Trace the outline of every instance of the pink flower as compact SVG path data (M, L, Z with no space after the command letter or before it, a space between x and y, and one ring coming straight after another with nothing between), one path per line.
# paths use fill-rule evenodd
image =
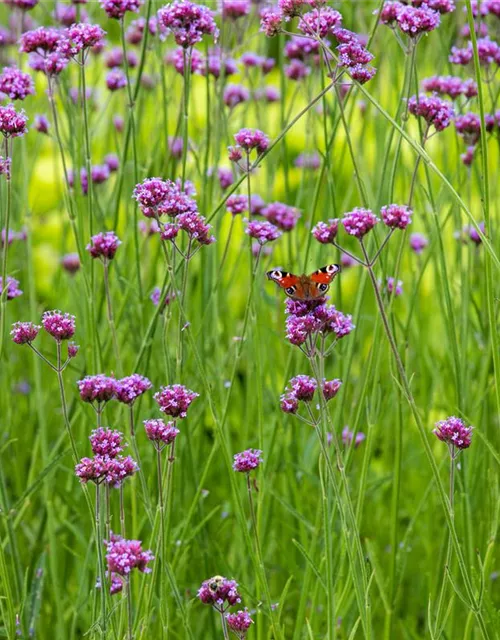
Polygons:
M76 329L75 320L75 316L55 310L53 311L46 311L42 317L42 327L57 341L68 340L72 338Z
M26 344L31 344L36 338L41 328L42 327L31 322L17 322L12 325L12 329L10 334L14 343L21 345Z
M263 462L262 457L262 451L254 449L249 449L234 455L234 459L233 468L234 471L248 473L257 468Z
M186 418L187 411L193 400L197 398L199 394L188 389L184 386L179 384L176 384L163 387L153 397L158 404L161 412L174 418Z
M151 551L143 551L141 542L137 540L127 540L115 534L111 534L111 540L105 543L107 552L106 557L108 571L123 576L128 576L134 568L143 573L150 573L151 569L146 565L155 559Z
M453 458L460 452L456 450L462 450L470 447L473 428L466 426L462 419L452 416L436 423L433 433L438 437L438 439L448 444L450 448L450 452Z

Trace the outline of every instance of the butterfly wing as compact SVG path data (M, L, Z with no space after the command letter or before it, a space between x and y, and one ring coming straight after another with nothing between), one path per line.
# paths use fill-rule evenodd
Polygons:
M296 297L296 296L300 287L300 278L294 274L277 269L266 272L267 278L277 283L285 291L286 295L292 298Z
M313 299L324 296L328 290L330 285L333 280L341 271L341 267L335 263L321 268L310 275L309 278L311 282L309 289L309 297Z

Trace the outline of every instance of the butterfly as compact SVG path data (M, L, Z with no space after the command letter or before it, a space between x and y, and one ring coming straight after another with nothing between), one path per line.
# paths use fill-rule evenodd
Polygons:
M318 299L324 296L328 290L331 283L341 270L340 266L336 264L332 264L321 268L310 275L302 275L298 276L291 273L276 269L267 272L267 278L277 283L280 287L284 289L286 295L295 300L305 301Z

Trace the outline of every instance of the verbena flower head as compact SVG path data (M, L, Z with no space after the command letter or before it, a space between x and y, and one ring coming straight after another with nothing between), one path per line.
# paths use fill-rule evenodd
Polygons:
M64 31L62 36L57 46L57 51L67 57L75 57L80 53L102 43L106 33L99 25L81 22L72 25Z
M50 127L50 123L48 119L45 115L41 114L37 114L34 119L34 126L33 124L34 129L40 133L48 134Z
M79 351L79 345L73 342L69 342L67 346L67 351L69 360L75 357L76 357Z
M468 98L476 97L478 92L477 83L471 79L464 80L460 77L447 75L449 76L434 76L427 78L422 81L422 86L425 91L444 95L448 95L451 99L455 99L462 95Z
M6 276L6 300L9 301L21 296L23 292L19 287L19 281L11 276ZM4 294L4 286L3 279L0 275L0 296Z
M138 374L133 374L116 381L116 399L123 404L132 405L136 400L139 397L152 387L151 381L147 378Z
M423 251L429 244L428 238L424 234L420 233L413 233L410 237L410 246L413 251L419 256Z
M481 134L481 120L480 115L470 112L457 116L454 121L455 127L457 132L465 141L469 145L474 145L479 141ZM485 122L486 128L487 126L487 122Z
M106 85L108 89L112 92L117 91L127 86L127 81L126 74L122 70L118 69L112 69L106 76Z
M109 17L110 18L119 20L123 18L127 12L138 12L142 3L142 0L101 0L101 6Z
M302 346L311 335L318 332L323 325L322 321L315 317L313 313L309 313L301 316L291 315L286 318L286 336L290 343L296 346Z
M49 77L57 76L69 65L69 58L66 57L58 52L52 52L54 53L49 53L43 57L37 54L31 54L29 58L29 66L35 70L43 73Z
M235 215L240 214L248 210L248 198L246 195L236 194L232 194L226 201L226 208L231 214Z
M117 382L115 378L109 377L103 374L96 374L98 375L87 376L77 382L78 387L81 399L85 402L101 404L105 403L112 399L116 398L117 390Z
M266 151L269 145L269 139L260 129L255 129L243 128L234 135L235 141L239 147L248 153L254 150L260 155Z
M228 607L241 603L241 598L238 592L238 584L233 580L229 580L222 576L215 576L203 582L197 594L200 600L205 604L210 604L219 611L223 611Z
M370 209L360 208L355 208L355 209L345 214L341 221L347 233L361 240L379 221L379 220Z
M316 36L322 39L333 34L336 28L341 25L342 17L339 12L330 7L321 7L313 10L302 15L298 24L298 30L304 34L310 36Z
M175 240L179 231L182 230L188 234L191 242L196 241L201 245L208 245L215 242L215 237L210 235L211 225L207 224L204 217L194 212L179 214L175 219L175 224L166 224L161 235L162 239L167 240Z
M247 88L242 85L234 84L228 84L224 90L223 96L223 100L225 105L232 109L239 104L246 102L250 99L250 94Z
M36 338L41 328L42 327L31 322L17 322L12 325L12 329L10 334L14 343L21 345L27 344L31 344Z
M175 384L163 387L153 397L158 404L161 412L174 418L185 418L187 414L187 410L193 401L200 395L180 384Z
M11 138L23 136L27 131L27 123L28 119L23 110L17 112L12 104L5 106L0 106L0 133L7 138Z
M202 54L195 49L192 49L189 59L185 59L184 50L181 46L168 53L165 58L166 64L171 64L180 75L184 76L185 73L192 74L196 73L201 74L206 68L206 62ZM189 66L185 66L185 62L189 64Z
M324 397L327 402L335 397L340 389L342 385L342 381L339 379L334 379L329 381L323 380L323 393Z
M452 457L456 457L459 451L455 449L462 450L470 447L473 428L466 426L463 420L455 416L451 416L444 420L437 422L433 431L437 438L449 445Z
M92 450L95 455L106 456L110 458L114 458L120 454L124 449L126 445L123 441L124 437L120 431L101 427L100 428L93 430L89 438Z
M115 534L111 534L109 541L105 542L106 548L106 558L108 571L123 576L127 576L135 569L143 573L150 573L151 569L147 565L155 559L151 551L143 551L141 542L137 540L127 540Z
M299 168L315 170L319 169L321 165L321 160L319 154L315 153L310 154L302 153L297 156L294 162L294 165Z
M417 38L423 34L431 32L439 26L440 22L440 16L439 12L432 10L426 3L419 8L409 5L403 5L397 12L395 19L398 26L402 32L406 34L411 38Z
M472 164L475 155L476 149L475 145L471 145L469 146L468 146L465 152L460 155L461 160L464 165L470 167Z
M408 109L411 114L417 117L421 117L426 121L429 126L433 126L438 131L442 131L450 125L454 115L454 111L451 104L435 95L430 97L422 93L417 96L412 96L408 101Z
M267 221L258 221L254 220L247 223L245 230L245 233L256 240L262 246L268 242L274 241L282 235L282 231L275 225Z
M78 253L70 253L63 256L61 263L63 267L66 271L72 275L79 271L81 265Z
M283 22L285 18L281 11L268 8L264 8L260 14L260 30L268 37L275 37L282 29Z
M5 67L0 75L0 94L4 94L12 100L24 100L28 95L32 95L35 92L33 80L29 74L23 72L15 67Z
M249 14L251 7L251 0L221 0L221 11L223 19L236 20Z
M226 614L226 618L227 624L229 628L241 640L243 640L246 636L246 634L251 625L254 622L249 613L247 609L241 610L235 613Z
M199 5L188 0L175 0L174 2L160 9L158 13L158 19L168 33L172 33L177 44L185 48L191 47L201 41L204 35L210 35L217 39L219 31L214 20L212 11L203 5Z
M92 257L93 258L98 258L105 261L113 259L121 242L114 232L109 232L102 232L91 237L91 241L86 248Z
M392 204L381 207L381 215L383 223L390 228L399 229L404 230L411 222L411 217L413 213L412 209L404 205Z
M315 226L312 231L313 236L319 243L324 244L329 244L333 243L337 235L338 231L338 219L329 219L328 222L318 222Z
M297 59L293 59L289 65L285 66L285 74L290 80L297 81L301 80L307 77L311 72L311 68L301 61Z
M15 7L23 11L28 11L34 8L38 4L39 0L5 0L5 4Z
M389 295L393 295L397 298L403 294L403 283L400 279L396 281L394 277L386 277L386 288Z
M231 186L234 182L233 172L230 168L224 167L219 167L217 171L217 175L221 189L224 191Z
M354 432L350 430L348 426L345 426L342 432L342 441L345 446L351 446L354 439L354 447L356 448L367 438L363 432L357 432L354 437Z
M179 429L176 428L174 422L165 423L162 419L150 419L143 422L147 437L154 443L156 447L161 449L165 446L167 446L173 442L179 433Z
M129 456L125 456L117 455L113 457L97 454L92 458L85 457L81 459L79 463L75 466L75 474L83 485L91 481L96 484L100 484L104 483L115 488L120 487L126 478L135 474L138 469L137 463Z
M289 381L289 386L290 390L299 401L308 402L312 401L315 391L317 387L317 383L315 379L306 375L297 375Z
M248 473L257 468L263 462L261 450L253 449L249 449L234 455L233 470L239 472Z
M6 179L10 179L11 162L11 158L9 157L4 158L3 156L0 156L0 175L5 175Z
M27 31L21 35L20 42L20 52L25 53L37 53L42 55L56 52L57 47L62 37L62 31L51 27L40 27L36 29Z
M76 329L76 320L74 315L56 310L46 311L42 317L42 327L57 341L68 340L73 337Z
M268 204L262 211L262 215L270 222L283 231L291 231L296 225L301 215L300 210L280 202L274 202Z

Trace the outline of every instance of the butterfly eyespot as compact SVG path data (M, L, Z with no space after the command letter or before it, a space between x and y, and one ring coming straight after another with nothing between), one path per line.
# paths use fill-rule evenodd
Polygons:
M320 284L319 283L318 288L321 292L324 292L328 290L329 286L330 285L324 284Z
M295 287L292 286L285 289L286 294L291 295L293 295L295 291Z

